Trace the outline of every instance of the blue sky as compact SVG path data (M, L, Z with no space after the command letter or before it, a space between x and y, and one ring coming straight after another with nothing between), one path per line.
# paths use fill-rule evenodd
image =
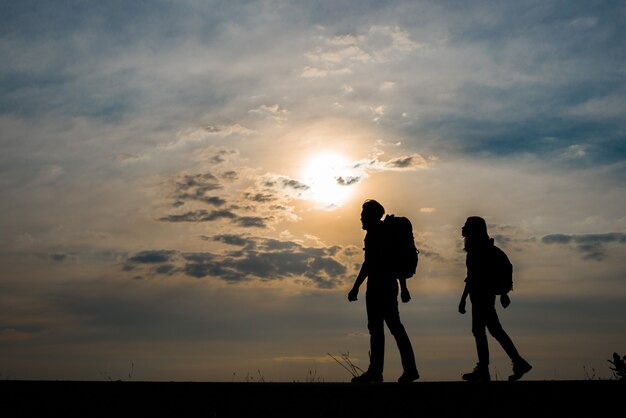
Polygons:
M442 1L343 1L324 2L274 1L0 2L0 194L1 267L0 328L1 376L11 378L62 379L125 378L132 363L135 379L229 381L260 373L269 381L303 381L313 369L325 381L346 381L351 377L327 355L347 352L362 367L368 362L364 301L346 302L362 256L361 203L369 197L379 200L388 211L411 218L421 256L418 274L409 284L414 299L400 307L423 380L456 380L476 362L469 320L455 311L465 277L460 228L468 215L485 216L491 234L515 263L515 283L511 307L500 312L503 325L533 367L533 379L581 379L593 374L610 378L607 360L626 346L625 307L626 181L626 90L625 5L609 1L446 2ZM511 365L492 339L493 372L505 379ZM386 381L400 374L399 358L392 341L388 341Z

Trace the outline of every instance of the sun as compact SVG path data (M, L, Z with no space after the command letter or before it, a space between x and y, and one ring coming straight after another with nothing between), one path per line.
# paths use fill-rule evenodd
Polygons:
M351 166L350 162L346 157L334 152L327 151L317 153L310 158L303 167L301 174L302 180L309 188L306 192L304 197L317 203L322 207L326 209L333 209L342 206L352 196L354 187L350 187L358 181L359 177Z

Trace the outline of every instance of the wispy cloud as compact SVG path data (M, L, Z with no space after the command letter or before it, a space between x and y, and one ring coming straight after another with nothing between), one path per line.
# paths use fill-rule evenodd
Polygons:
M301 76L307 78L347 74L351 74L355 68L371 63L383 63L401 54L405 54L421 46L412 40L409 32L399 27L381 26L373 25L365 32L357 34L350 34L320 37L320 45L304 54L311 64L302 71Z
M198 142L215 137L227 137L233 135L250 135L253 131L238 124L231 125L207 125L196 128L191 128L177 134L175 140L161 144L161 148L169 148L181 145L190 142Z

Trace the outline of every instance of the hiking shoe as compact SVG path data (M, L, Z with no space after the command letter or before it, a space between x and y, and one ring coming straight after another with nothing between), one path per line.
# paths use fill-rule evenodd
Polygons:
M383 382L383 378L382 374L378 374L367 371L366 372L359 376L354 377L351 381L353 383L381 383Z
M410 372L405 371L398 379L398 382L402 384L408 383L412 383L414 381L419 379L419 374L417 370L414 370Z
M514 381L519 380L521 377L532 369L532 367L525 359L521 359L513 363L513 374L509 376L508 381Z
M490 376L488 367L477 365L472 372L468 373L462 375L462 379L467 381L474 382L490 382Z

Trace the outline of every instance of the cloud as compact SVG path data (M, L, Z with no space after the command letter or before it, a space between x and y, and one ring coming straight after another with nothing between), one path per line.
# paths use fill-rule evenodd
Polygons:
M391 170L411 170L417 168L423 168L428 166L428 162L426 158L418 154L414 154L409 156L396 158L385 162L385 166Z
M379 156L373 158L361 160L354 163L354 168L360 169L366 172L373 171L408 171L426 168L432 165L433 162L436 161L436 157L426 157L415 152L414 154L403 156L393 158L389 160L381 160Z
M267 224L268 218L259 217L257 216L240 216L236 218L232 221L242 227L266 228Z
M125 153L121 153L116 155L115 155L114 159L117 161L124 163L129 163L141 160L147 158L144 156L133 154Z
M178 182L178 186L183 190L187 190L195 188L198 188L202 190L212 190L217 189L221 187L217 182L217 178L212 173L208 172L206 173L190 175L184 175L182 180Z
M250 192L246 192L244 195L246 199L257 202L263 203L265 202L269 202L277 200L277 198L274 194L270 193L256 192L257 193Z
M361 180L361 176L352 176L344 177L346 178L340 176L336 178L337 184L342 185L349 186L357 183Z
M277 103L272 105L262 105L254 109L249 110L249 113L264 116L270 117L278 123L284 123L287 119L286 117L289 112L287 109L281 108Z
M203 209L199 209L177 214L170 214L159 218L160 221L176 223L179 222L210 222L222 220L227 220L242 227L267 228L267 223L272 217L253 216L239 215L229 209L221 209L208 211ZM223 205L222 199L219 199L219 205Z
M588 259L600 261L605 258L606 254L605 244L612 243L617 243L622 244L626 243L626 234L622 233L614 232L613 233L593 234L570 235L564 234L552 234L544 236L541 241L545 244L574 244L578 250L584 254L584 259Z
M206 211L208 210L199 210L191 211L180 214L173 214L162 217L158 220L169 222L208 222L223 219L238 219L237 215L229 210L218 210Z
M583 145L575 144L573 144L568 147L566 151L561 154L561 157L567 159L577 159L585 157L587 154L587 147Z
M172 250L148 250L137 253L128 259L128 262L132 264L151 264L162 263L170 261L174 256L176 252Z
M194 201L201 202L216 207L220 207L226 204L226 199L208 192L213 192L217 190L224 189L216 176L209 172L200 174L189 174L183 175L181 179L175 180L174 186L173 196L176 201L172 204L176 207L182 206L187 202Z
M233 170L230 170L223 173L222 173L221 177L224 179L232 181L238 179L238 174L237 172Z
M351 74L366 65L384 63L406 54L421 46L410 39L410 33L398 26L393 27L389 26L374 25L360 34L349 34L320 37L320 45L309 50L305 55L310 64L304 68L300 75L304 78L320 78L337 75Z
M200 127L187 129L177 134L175 140L161 144L160 148L171 148L191 142L199 142L210 138L219 137L223 138L233 135L239 135L243 136L253 134L252 130L238 124L234 124L230 125L205 125Z
M285 204L292 199L298 199L303 198L305 192L310 189L310 186L301 181L284 175L276 174L266 174L259 177L255 190L259 190L261 191L251 192L247 195L258 201L266 198L268 203L273 196L275 201L282 198Z
M200 252L184 252L168 250L152 250L140 252L128 258L122 270L131 272L136 267L156 265L150 270L152 274L171 275L175 273L181 273L191 277L200 278L210 277L223 280L230 283L240 283L253 280L268 281L291 279L319 288L334 288L345 283L348 267L337 257L354 255L349 248L345 252L342 247L334 246L311 247L292 241L233 234L222 234L211 237L214 241L237 247L237 250L229 250L222 253Z
M309 186L297 180L281 175L267 174L263 179L263 185L267 187L274 187L282 189L289 189L297 191L303 191L309 189Z
M51 255L52 260L59 262L65 261L68 256L69 255L61 253L57 253Z
M300 198L301 193L309 188L305 183L287 176L276 174L258 174L256 169L236 165L239 152L234 149L211 148L204 150L203 166L210 164L211 170L197 173L182 173L169 180L173 201L169 207L180 208L189 203L190 207L186 210L178 213L166 213L158 219L165 222L212 222L223 221L244 228L264 228L281 221L294 221L299 218L293 214L294 208L287 204L291 199ZM198 203L211 206L212 209L198 207Z
M213 240L218 242L222 242L229 245L238 246L246 246L255 247L256 240L241 235L231 234L223 234L219 235L214 235Z

